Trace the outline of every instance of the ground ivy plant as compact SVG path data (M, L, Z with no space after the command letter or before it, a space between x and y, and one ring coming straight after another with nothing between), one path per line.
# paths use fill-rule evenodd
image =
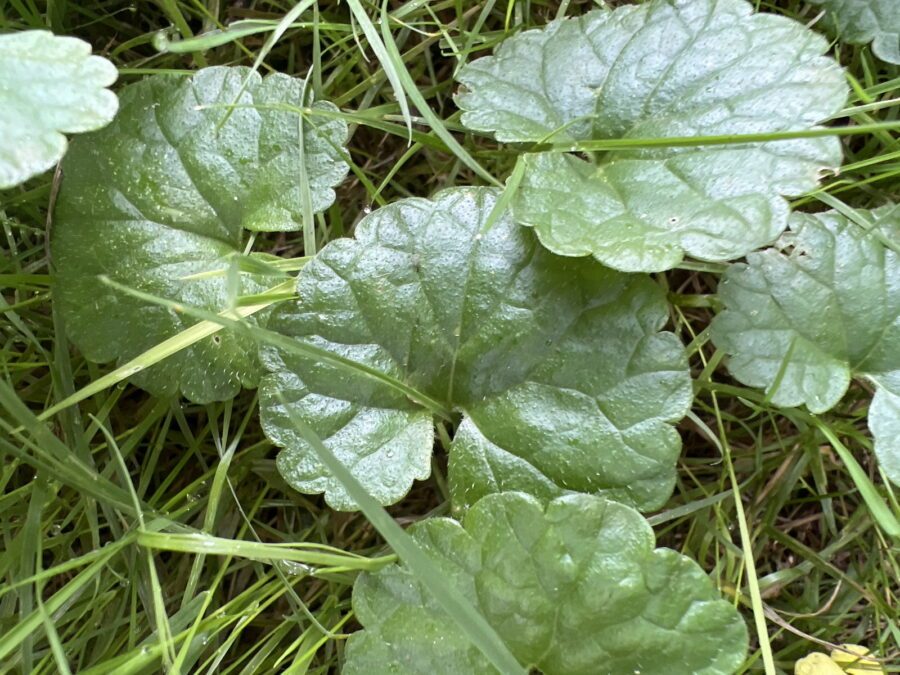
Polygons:
M217 312L227 308L237 295L259 293L279 280L252 266L257 274L228 274L241 268L241 256L251 248L253 232L299 230L305 216L327 208L335 198L333 189L348 172L340 150L348 131L340 119L301 123L296 110L308 104L302 80L274 73L263 79L246 68L212 67L186 77L159 75L126 87L121 94L121 109L111 126L76 140L62 165L63 180L54 215L52 251L57 273L55 296L71 338L91 360L124 362L186 328L194 320L170 309L126 296L103 283L103 276L151 294ZM180 393L196 402L223 400L236 394L242 386L256 386L260 372L254 341L244 336L224 331L135 376L135 382L158 396ZM315 102L316 107L336 110L329 102Z
M645 520L630 507L588 495L567 495L543 504L527 494L510 492L485 496L468 511L461 523L445 518L431 518L411 528L413 536L460 595L470 598L522 664L548 674L641 673L645 675L677 673L713 674L734 672L744 660L747 646L747 628L732 604L720 598L701 567L671 549L653 549L654 535ZM393 565L373 574L363 574L353 589L353 609L364 630L352 635L346 647L346 675L393 672L427 675L434 673L480 674L496 672L403 565Z
M355 238L332 241L299 273L297 301L282 304L268 320L269 329L324 348L381 373L381 380L272 347L262 350L268 374L260 386L262 424L270 438L283 447L277 467L292 486L304 492L324 492L329 504L338 509L356 508L341 484L331 477L296 430L278 396L285 396L293 413L309 423L369 491L385 505L402 499L414 480L429 476L434 438L433 417L465 417L451 452L450 480L455 504L462 506L493 490L518 489L549 496L569 491L603 494L648 509L660 507L672 492L680 440L672 425L686 414L693 396L684 349L675 335L661 331L668 318L664 292L647 277L616 272L587 259L562 258L542 248L533 233L496 211L497 191L489 188L450 188L429 199L406 199L375 211L357 225ZM389 382L388 378L421 393L419 402Z
M691 145L690 138L805 131L842 109L848 92L841 67L825 56L827 41L802 25L779 15L751 13L752 5L744 0L653 0L555 21L543 29L527 31L502 42L493 55L470 62L458 75L463 125L506 142L560 142L556 151L525 154L523 179L511 206L516 222L533 227L546 247L564 256L592 255L605 264L624 271L662 271L676 266L685 255L709 261L732 260L771 242L786 228L789 209L783 196L799 195L815 187L822 174L839 166L841 154L838 138L807 138L765 143ZM558 150L595 148L602 151L583 157Z
M842 40L850 44L871 44L872 50L877 57L889 63L900 64L900 4L895 0L810 0L813 5L821 6L826 12L826 22Z
M731 356L727 368L742 383L765 389L767 398L778 406L806 406L812 413L822 413L834 407L843 397L853 376L867 381L875 390L867 418L875 440L875 451L888 477L900 486L900 280L900 206L886 206L872 211L854 213L855 221L837 212L793 215L790 229L773 248L748 255L747 262L731 265L719 286L719 296L725 308L713 321L710 333L715 344Z
M808 191L842 161L839 142L814 130L843 107L848 88L821 35L784 17L754 13L746 0L650 0L639 5L595 11L513 36L459 71L462 124L506 142L533 144L507 189L456 187L386 205L359 221L353 237L334 240L312 257L297 276L297 297L254 319L281 338L259 348L250 331L223 331L134 376L137 384L158 395L181 394L195 402L219 401L258 384L263 431L280 449L276 466L290 485L344 511L358 506L307 440L316 434L380 504L394 504L431 471L436 440L449 452L448 489L454 517L425 520L410 531L457 592L477 608L520 663L547 673L731 673L742 665L748 644L745 624L697 565L675 551L654 548L652 531L639 512L660 508L672 494L681 440L674 426L689 412L694 392L684 346L666 327L670 313L662 283L643 273L670 270L686 257L719 262L748 257L729 266L718 291L723 309L710 330L737 380L764 389L772 404L825 411L839 402L853 376L876 388L868 416L883 468L900 484L900 320L899 209L789 216L787 197ZM64 159L52 230L55 298L70 336L90 360L125 362L193 324L192 314L121 292L104 279L214 314L281 281L271 260L252 251L256 232L311 229L346 173L347 128L334 105L311 101L303 80L276 74L263 78L247 68L212 67L189 76L154 76L122 89L120 112L109 127L77 139ZM487 673L492 667L401 562L357 579L352 606L363 628L347 644L346 672ZM42 134L81 129L54 119ZM303 114L312 105L326 115Z

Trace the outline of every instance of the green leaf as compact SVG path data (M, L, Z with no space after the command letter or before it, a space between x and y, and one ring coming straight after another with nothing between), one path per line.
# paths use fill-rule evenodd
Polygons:
M685 415L693 396L683 346L673 334L660 331L668 319L664 294L649 278L612 271L589 259L561 258L544 250L529 230L517 227L505 213L484 231L500 193L490 188L456 188L438 193L432 200L407 199L375 211L358 224L355 239L334 240L303 268L298 279L298 301L282 304L270 318L268 328L375 369L381 378L273 347L263 348L263 360L271 372L260 384L260 405L264 430L283 450L277 466L290 484L302 492L324 492L332 507L351 510L356 505L298 434L277 397L280 391L297 416L311 426L369 492L385 504L402 499L414 480L429 476L433 441L432 412L409 399L409 390L420 392L419 400L437 401L436 409L465 414L464 428L476 429L510 460L555 489L612 495L644 508L658 508L671 493L681 440L671 425ZM471 486L479 495L491 489L489 484Z
M671 549L654 549L654 536L648 523L630 507L589 495L567 495L543 506L532 496L513 492L486 496L467 513L461 525L450 519L429 519L410 528L414 537L460 594L475 604L520 662L549 675L599 673L733 673L743 662L747 647L747 630L735 607L720 597L699 565ZM405 566L393 565L373 574L360 575L353 591L353 610L364 629L348 639L344 674L384 673L495 673Z
M300 227L303 200L300 161L304 161L314 211L328 207L334 199L333 188L348 170L339 153L347 130L340 120L303 122L303 149L299 145L300 116L286 106L302 108L302 81L279 74L262 79L254 75L225 124L218 128L249 69L217 67L201 70L192 77L155 76L123 90L120 113L108 128L76 140L63 163L63 179L54 217L52 250L57 271L53 290L71 338L91 361L123 363L197 322L195 318L127 296L103 283L101 275L140 291L218 313L232 306L238 295L258 294L281 279L261 273L240 273L246 266L247 230L290 230ZM182 394L197 403L229 398L243 386L255 386L261 373L253 340L224 330L137 375L133 381L157 395ZM334 110L333 105L319 101L313 105Z
M900 4L895 0L810 0L813 5L819 5L827 10L827 18L830 26L842 41L851 44L866 44L871 42L873 51L877 57L889 63L900 64Z
M885 388L877 388L870 406L868 423L875 441L875 451L881 466L888 478L896 485L900 485L900 395Z
M459 515L486 495L500 492L519 491L525 492L545 501L561 496L566 492L528 461L488 440L469 418L460 424L453 439L449 461L449 485L455 514ZM607 494L610 498L616 495Z
M0 35L0 189L12 187L52 167L66 153L67 141L63 133L79 133L95 130L108 124L116 113L118 102L116 96L106 88L116 81L117 71L114 65L102 57L92 56L90 44L72 37L58 37L47 31L36 30Z
M777 247L748 255L748 263L731 265L720 285L719 295L726 308L712 322L711 335L716 345L731 356L728 366L732 374L745 384L766 389L767 396L776 406L804 406L816 414L834 407L844 395L852 377L864 377L878 387L870 412L870 424L876 439L876 450L892 480L900 484L897 397L900 392L900 256L895 252L900 239L900 206L889 206L858 214L871 225L868 230L835 211L811 215L798 213L792 217L790 232L784 235Z
M814 189L823 171L835 169L842 162L839 139L823 137L740 144L739 135L805 131L841 109L848 94L842 69L823 55L827 41L797 22L771 14L751 14L751 5L743 0L651 0L645 3L553 22L542 30L524 32L503 42L494 55L471 62L457 76L465 88L457 97L464 125L506 141L560 142L609 139L633 140L633 144L584 159L558 152L529 155L523 181L512 204L513 216L521 224L535 228L543 244L558 254L573 256L593 255L605 264L624 271L660 271L674 267L686 255L709 261L730 260L773 241L787 226L788 207L784 197ZM735 137L735 143L688 146L660 145L659 139Z
M435 601L476 648L505 675L523 675L524 671L497 634L469 601L456 593L452 583L443 576L426 553L417 545L413 539L367 491L310 427L296 417L289 407L287 411L291 421L319 458L334 474L353 498L367 519L386 542L404 562L413 575L419 579Z

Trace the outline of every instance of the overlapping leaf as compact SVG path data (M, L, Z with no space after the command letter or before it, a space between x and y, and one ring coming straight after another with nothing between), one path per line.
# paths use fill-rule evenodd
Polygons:
M783 195L798 195L815 187L822 173L841 164L840 146L836 138L811 138L772 142L678 147L647 144L642 139L726 136L805 130L840 110L848 93L840 67L825 56L827 41L797 22L770 14L751 14L751 4L743 0L651 0L645 3L553 22L542 30L524 32L503 42L494 55L471 62L457 76L464 88L457 97L466 127L492 133L501 141L635 140L634 145L584 159L560 153L526 155L524 177L512 207L516 221L535 228L543 244L559 254L574 256L593 255L606 264L625 271L660 271L677 265L684 255L707 260L731 260L772 241L787 227L788 208Z
M827 12L827 19L843 42L854 44L864 44L871 43L873 51L877 57L892 64L900 64L900 4L895 0L811 0L812 4L822 6Z
M567 495L542 506L535 498L521 493L500 493L483 498L465 515L462 525L449 519L430 519L413 527L412 534L462 596L474 603L521 663L548 675L639 672L644 675L677 673L718 674L732 673L742 664L747 646L747 631L736 609L718 595L699 565L670 549L655 549L652 529L637 512L620 504L589 495ZM478 675L495 672L405 566L393 565L377 573L360 576L353 592L353 609L364 629L349 638L344 672L348 675L389 672L409 674L453 673Z
M862 377L874 383L877 390L870 409L869 423L876 441L875 449L889 477L900 485L900 444L897 432L900 421L900 257L896 251L900 243L900 207L890 206L861 214L871 227L864 227L835 212L793 215L790 233L784 236L778 247L749 255L747 264L734 264L727 272L718 290L726 309L712 322L711 335L716 345L731 355L728 368L742 383L766 389L767 395L777 406L805 406L816 414L832 408L843 396L852 377Z
M77 140L63 164L64 177L56 209L52 244L57 273L54 289L70 335L90 360L124 362L190 325L194 321L169 309L134 300L108 288L98 277L102 274L142 291L213 311L226 309L236 294L262 291L266 280L242 274L240 288L228 273L236 256L246 248L246 230L288 230L300 228L305 198L313 211L324 209L334 201L333 188L348 170L339 153L347 131L342 121L305 121L289 107L303 106L303 81L277 74L263 79L254 74L241 91L250 69L217 67L199 71L190 78L156 75L123 90L121 111L111 127ZM199 343L138 375L135 382L158 395L180 392L193 401L221 400L235 394L241 385L255 385L260 373L253 341L225 332ZM330 103L319 102L313 105L333 109Z
M385 504L400 500L414 480L429 476L433 442L432 413L465 414L463 444L475 439L491 447L491 459L470 451L450 469L471 477L454 491L463 506L479 495L499 489L531 489L540 482L552 496L564 490L608 494L645 508L659 507L671 492L680 439L671 424L686 414L692 395L683 347L673 334L660 332L667 319L665 296L649 278L614 272L589 259L562 258L545 251L528 229L517 227L504 213L485 231L498 194L490 189L461 188L442 191L433 200L407 199L374 212L357 225L356 238L332 241L302 270L298 283L299 302L284 304L271 316L268 327L369 367L381 378L274 348L263 349L264 363L271 372L261 383L261 415L266 434L282 447L278 467L290 484L303 492L324 492L330 505L345 510L356 506L295 430L278 396L283 396L295 414L310 424L370 492ZM495 481L478 467L487 460L501 473L514 464L517 472ZM420 393L431 409L413 402L396 383Z
M104 58L91 55L91 45L76 38L55 36L47 31L25 31L0 36L0 189L12 187L52 167L65 153L67 145L65 133L78 133L95 130L110 123L119 105L116 96L106 88L115 82L117 75L116 67Z

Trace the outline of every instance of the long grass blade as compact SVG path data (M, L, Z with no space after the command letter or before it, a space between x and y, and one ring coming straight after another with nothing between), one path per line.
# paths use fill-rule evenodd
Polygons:
M406 72L401 60L399 64L391 55L389 50L379 35L373 23L358 0L346 0L354 18L360 26L386 75L396 98L409 134L412 134L412 120L406 96L409 90L405 87L401 75Z
M420 112L425 118L434 132L446 145L455 156L490 185L501 186L500 182L480 165L471 155L453 136L447 129L442 119L433 112L405 66L402 57L390 31L389 18L385 5L382 10L381 21L381 30L387 52L386 56L390 61L402 87Z
M205 320L194 325L156 345L107 374L93 381L73 394L46 409L38 416L38 420L47 420L59 412L88 398L167 358L216 333L224 328L223 324ZM276 299L224 311L221 316L238 319L250 316L272 305L283 297L279 294L293 289L294 281L288 281L273 288L268 292L276 295Z
M451 412L439 401L395 378L388 375L373 367L333 353L325 349L242 321L139 291L104 277L104 283L124 293L145 301L167 307L178 312L240 331L260 341L296 355L314 358L334 366L372 378L401 393L416 403L445 419L451 419Z
M807 138L816 138L834 136L862 135L884 130L900 130L900 120L862 125L837 127L824 127L802 130L745 134L674 137L602 139L581 141L574 143L537 144L531 148L535 151L570 152L591 151L601 151L658 147L688 147L751 144Z
M766 615L759 584L749 527L741 498L740 486L736 476L725 432L722 426L717 400L713 394L713 400L719 424L718 436L693 412L688 412L688 417L708 440L716 446L725 461L731 485L741 540L741 544L755 626L760 650L762 654L764 668L766 675L776 675L775 662L766 622Z
M900 522L881 497L866 473L850 451L840 440L831 428L815 415L809 415L809 420L825 437L846 466L847 470L865 502L874 519L885 533L894 538L900 538Z

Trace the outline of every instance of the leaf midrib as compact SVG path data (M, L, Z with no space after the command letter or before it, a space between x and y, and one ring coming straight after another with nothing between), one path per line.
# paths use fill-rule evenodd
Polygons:
M170 130L166 128L159 118L159 106L151 106L155 122L164 141L174 152L193 188L215 214L216 218L226 231L231 231L232 227L213 201L201 189L196 177L192 173L183 157L181 149L174 141ZM242 240L243 228L238 226L235 232L237 243L227 241L212 233L194 233L204 237L225 243L238 251ZM191 90L195 100L200 104L195 88L191 82ZM192 231L184 228L172 225L173 229L185 231Z

